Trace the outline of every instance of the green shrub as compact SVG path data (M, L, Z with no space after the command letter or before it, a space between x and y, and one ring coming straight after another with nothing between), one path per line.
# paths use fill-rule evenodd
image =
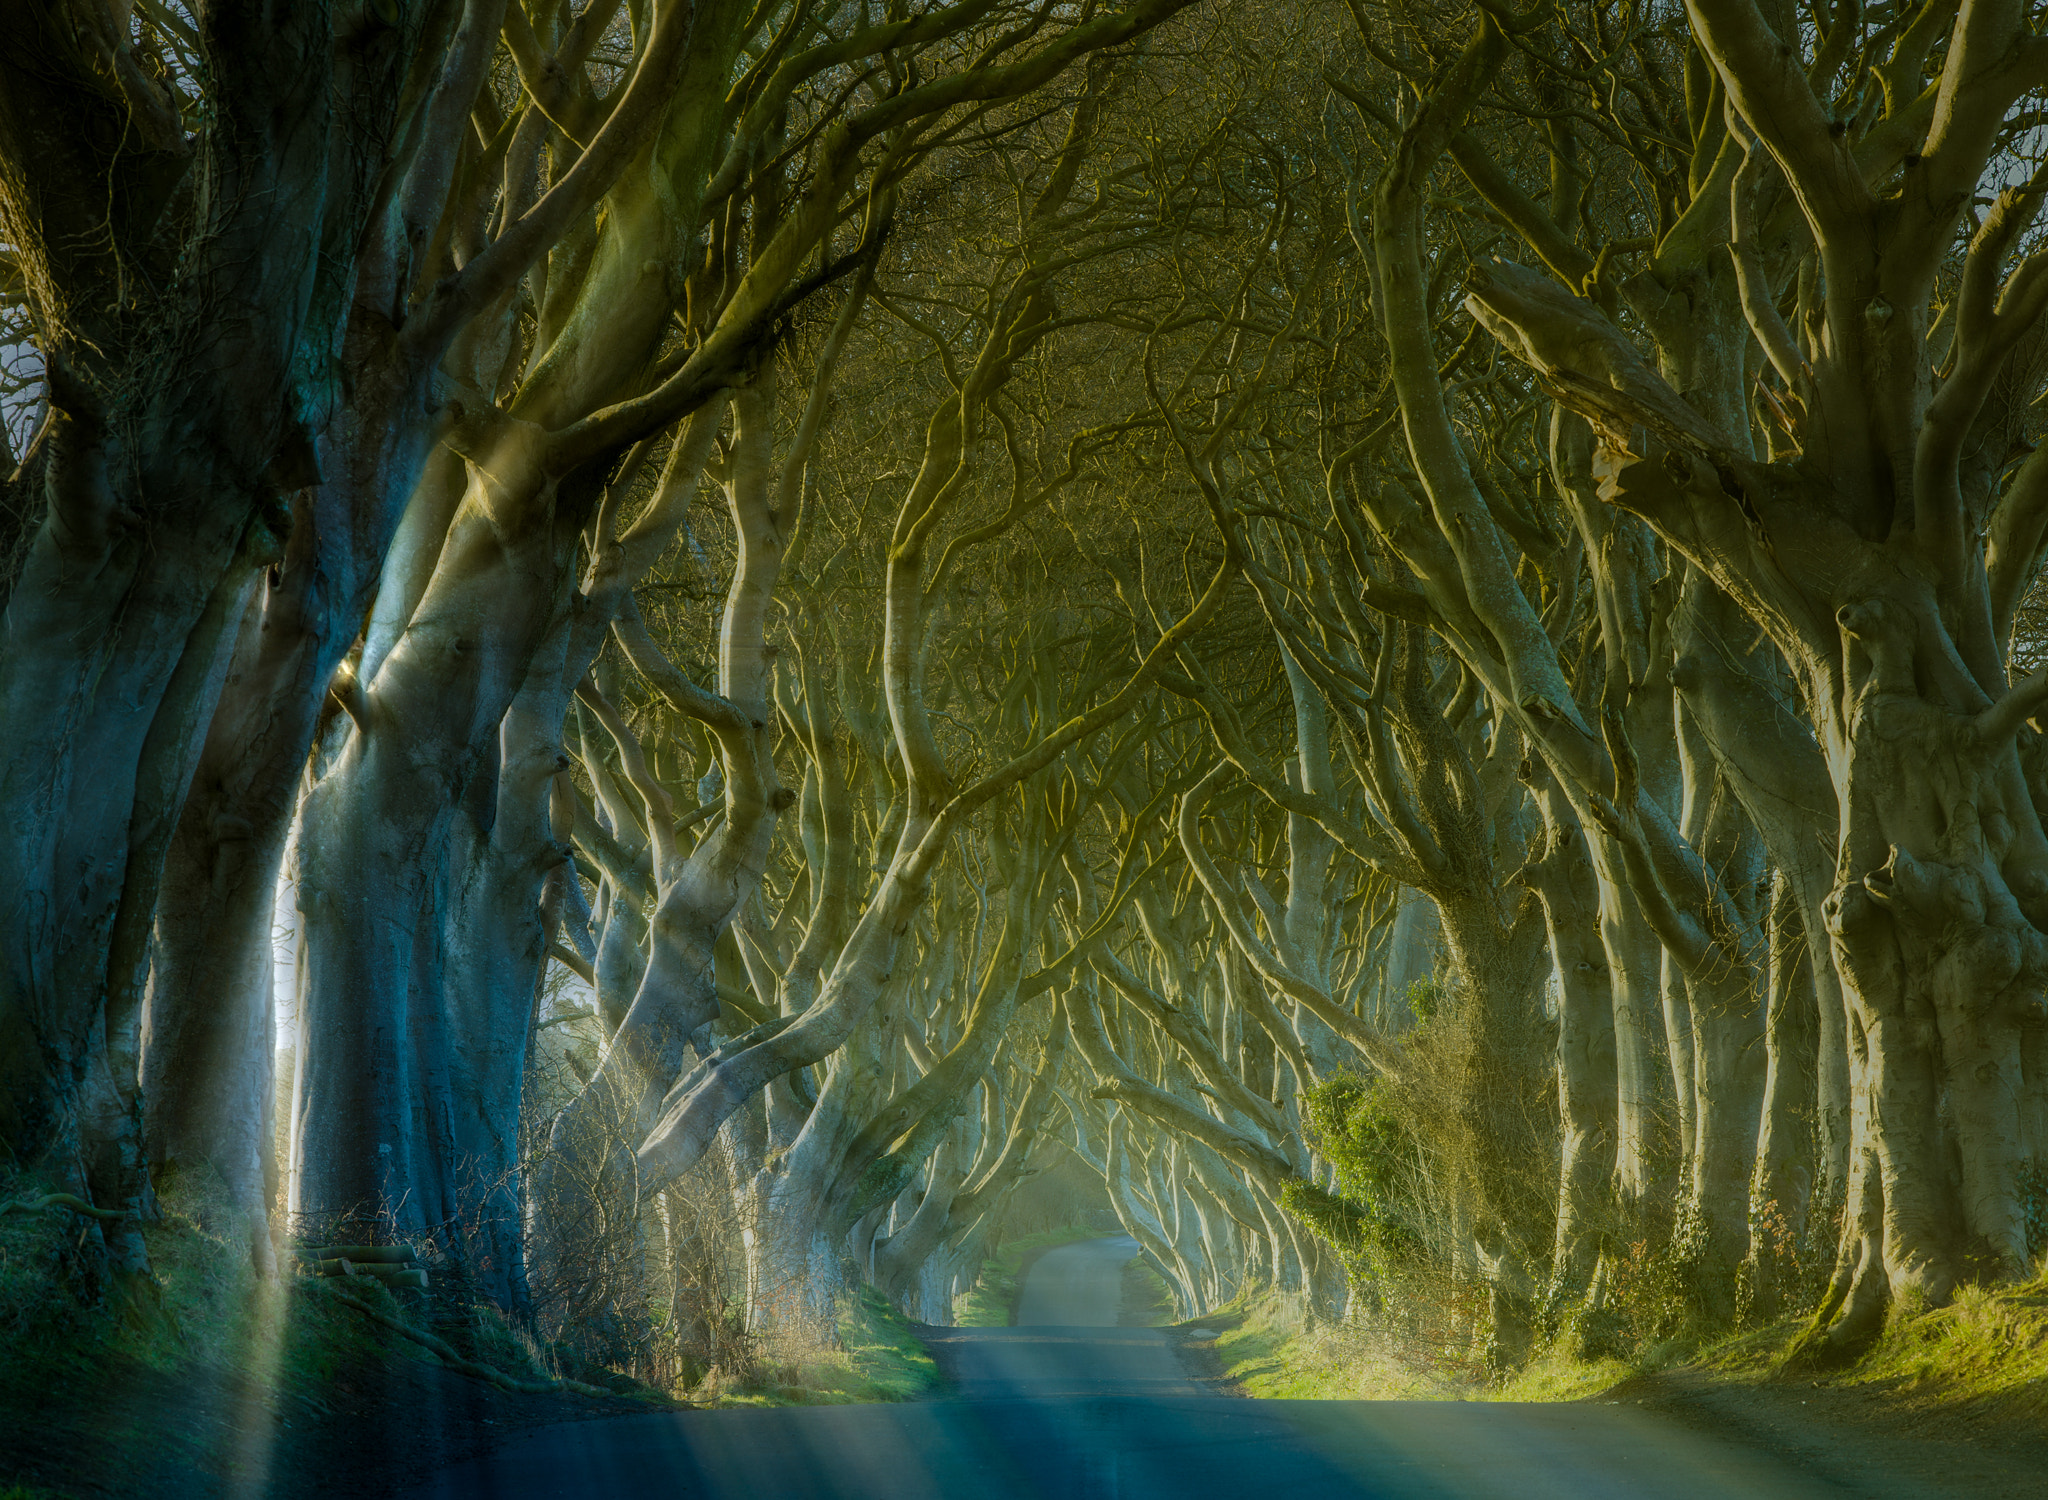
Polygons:
M1421 1170L1420 1151L1391 1091L1382 1083L1342 1074L1309 1090L1303 1097L1305 1122L1315 1149L1336 1167L1338 1194L1303 1181L1285 1185L1282 1205L1339 1252L1356 1283L1389 1280L1421 1249L1417 1191Z

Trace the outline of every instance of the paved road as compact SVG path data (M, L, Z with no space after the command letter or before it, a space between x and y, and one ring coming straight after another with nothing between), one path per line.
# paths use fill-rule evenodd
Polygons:
M1045 1253L1033 1264L1022 1291L1015 1321L1018 1326L1115 1327L1118 1322L1124 1267L1140 1253L1137 1241L1122 1235L1080 1242Z
M1179 1364L1170 1332L1114 1328L1121 1266L1136 1249L1128 1240L1098 1240L1046 1253L1028 1276L1015 1329L931 1331L934 1353L954 1379L952 1399L919 1404L719 1411L615 1418L543 1429L438 1475L414 1500L545 1500L622 1495L644 1500L1245 1500L1640 1500L1774 1500L1927 1493L1874 1480L1838 1481L1634 1406L1576 1404L1264 1402L1206 1396Z

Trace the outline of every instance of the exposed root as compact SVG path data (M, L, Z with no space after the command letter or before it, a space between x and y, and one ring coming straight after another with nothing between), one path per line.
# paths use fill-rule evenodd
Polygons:
M98 1208L74 1194L59 1192L32 1199L13 1199L0 1204L0 1218L13 1211L31 1212L51 1208L63 1208L103 1223L117 1222L127 1217L127 1210Z
M1840 1311L1825 1302L1783 1352L1778 1365L1778 1375L1789 1377L1818 1373L1851 1365L1876 1342L1883 1329L1883 1303L1879 1302L1874 1313L1864 1300L1851 1299Z

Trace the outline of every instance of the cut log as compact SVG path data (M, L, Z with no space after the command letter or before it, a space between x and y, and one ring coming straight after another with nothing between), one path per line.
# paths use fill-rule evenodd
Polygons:
M371 1263L398 1265L417 1263L420 1259L417 1249L408 1243L387 1246L345 1245L300 1248L297 1253L301 1260L311 1262L344 1258L356 1264Z

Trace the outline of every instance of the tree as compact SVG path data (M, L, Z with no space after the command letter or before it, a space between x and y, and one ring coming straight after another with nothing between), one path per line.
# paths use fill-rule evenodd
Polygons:
M138 1030L161 873L249 599L268 568L285 561L296 494L322 483L321 439L343 413L345 354L373 303L388 357L420 377L440 351L389 327L409 251L396 209L432 186L439 163L407 148L476 67L477 15L424 17L394 8L260 12L229 4L186 13L150 4L133 14L21 5L7 15L12 44L0 73L0 230L49 393L44 417L8 487L6 648L0 653L1 799L9 844L0 897L11 935L0 985L1 1133L13 1154L101 1201L147 1212L136 1079ZM124 1235L119 1259L139 1265L140 1239Z
M1479 186L1544 270L1500 260L1472 291L1470 311L1596 432L1592 468L1602 499L1640 518L1739 607L1784 655L1835 790L1836 864L1822 919L1847 1004L1854 1110L1840 1260L1816 1329L1837 1350L1869 1336L1891 1298L1945 1299L1961 1279L2019 1274L2027 1264L2018 1175L2039 1148L2042 830L2030 785L2034 710L2048 681L2006 676L2012 610L2039 565L2038 462L2023 456L2042 278L2026 240L2041 182L2024 176L2014 104L2037 85L2042 49L2020 5L1924 6L1802 31L1792 11L1743 3L1694 3L1668 43L1631 23L1635 78L1671 57L1697 76L1682 134L1641 154L1643 176L1686 184L1646 266L1609 294L1570 279L1587 256L1529 196ZM1482 19L1458 63L1403 135L1403 157L1420 174L1512 54L1536 60L1535 32ZM2009 183L1979 220L1972 196L1984 181ZM1586 87L1562 67L1538 73L1562 90ZM1581 45L1561 26L1555 46Z

